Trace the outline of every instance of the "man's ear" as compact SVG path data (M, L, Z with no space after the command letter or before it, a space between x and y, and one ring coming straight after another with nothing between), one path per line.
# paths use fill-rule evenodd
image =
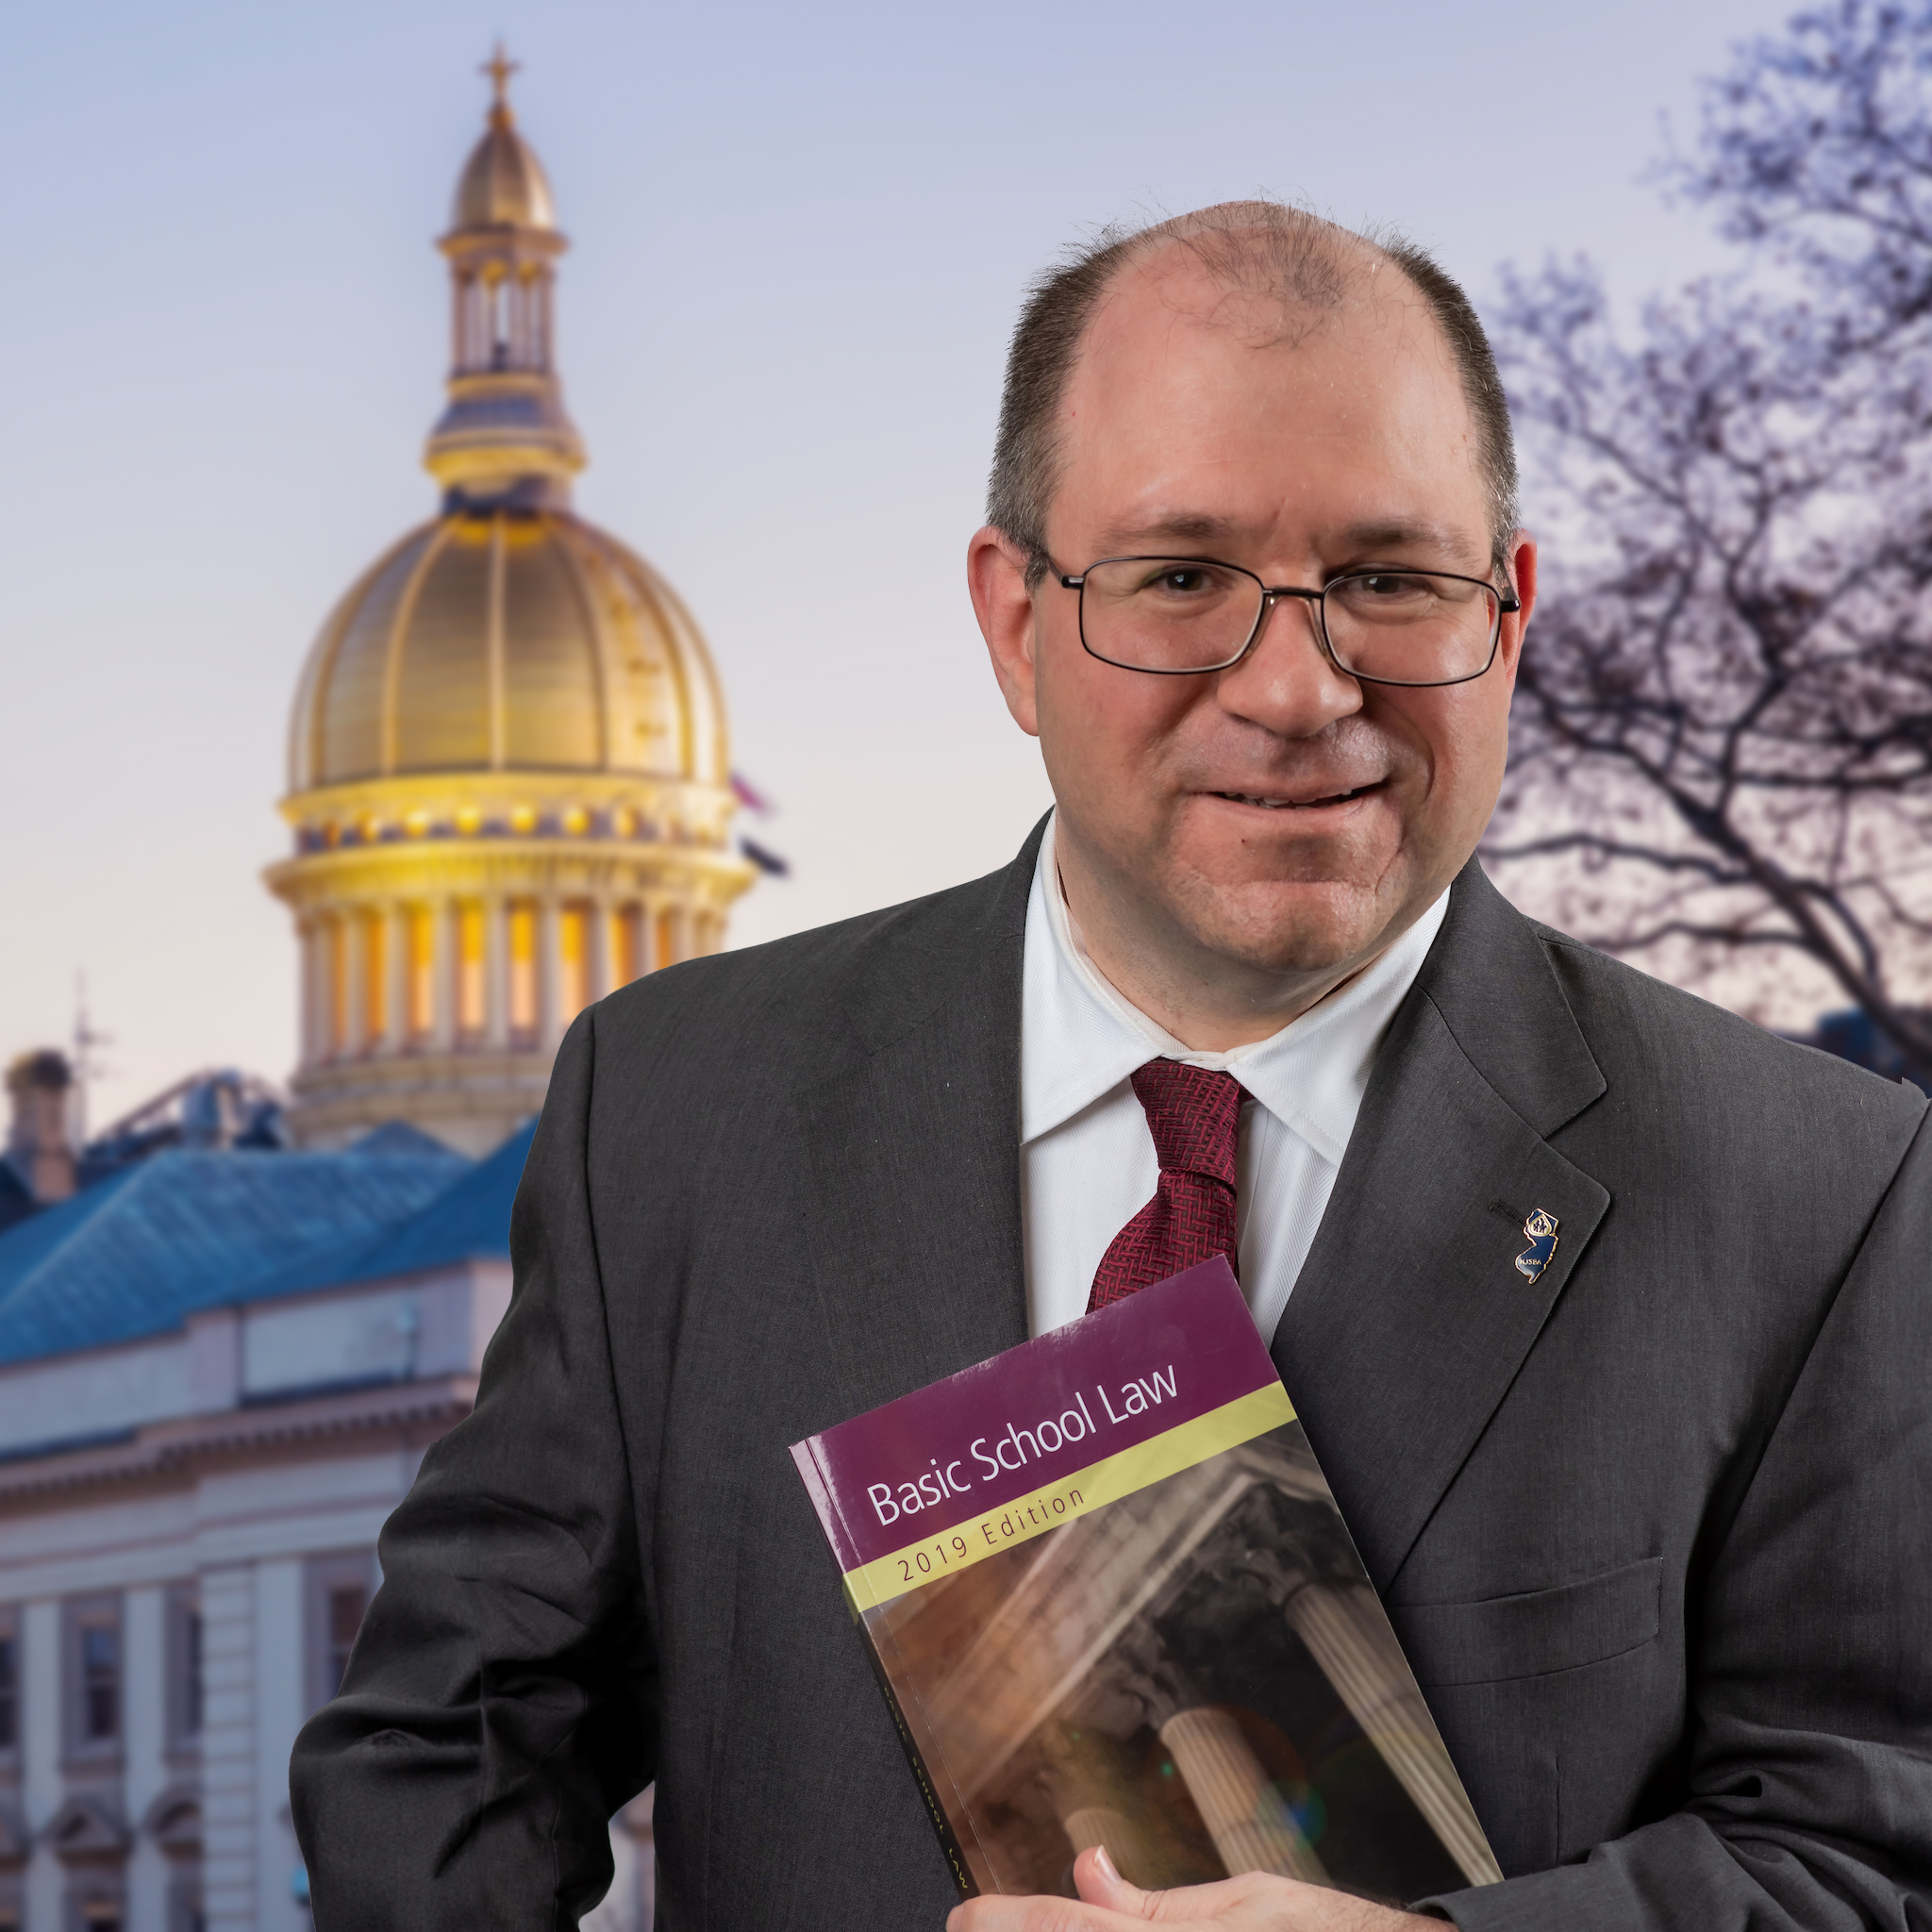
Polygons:
M1527 531L1519 529L1514 536L1508 575L1520 601L1521 610L1502 619L1497 653L1507 683L1513 687L1520 661L1524 634L1537 598L1538 575L1538 546Z
M969 591L993 669L1011 716L1024 731L1038 737L1038 712L1035 681L1035 635L1033 597L1026 585L1027 557L1004 533L987 525L971 539L967 561Z

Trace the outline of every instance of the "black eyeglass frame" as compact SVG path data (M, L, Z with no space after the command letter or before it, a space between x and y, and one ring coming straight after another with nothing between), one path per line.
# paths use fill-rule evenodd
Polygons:
M1389 565L1346 571L1317 589L1294 586L1270 587L1255 573L1219 558L1159 554L1114 557L1094 560L1080 574L1065 575L1048 558L1048 565L1060 586L1080 593L1077 622L1083 648L1098 661L1142 675L1187 676L1211 675L1234 667L1250 652L1263 628L1276 600L1292 597L1316 606L1316 631L1324 654L1337 672L1356 680L1407 689L1446 688L1484 676L1492 665L1499 646L1502 618L1521 611L1521 600L1509 590L1500 589L1490 581L1451 573ZM1087 575L1108 564L1142 561L1209 565L1247 576L1261 589L1261 603L1254 625L1239 651L1218 663L1180 669L1127 664L1105 656L1087 640L1084 623L1084 592ZM1481 668L1455 678L1425 680L1378 678L1349 669L1336 654L1326 625L1325 599L1330 591L1341 584L1376 575L1427 576L1485 588L1498 601L1488 655Z

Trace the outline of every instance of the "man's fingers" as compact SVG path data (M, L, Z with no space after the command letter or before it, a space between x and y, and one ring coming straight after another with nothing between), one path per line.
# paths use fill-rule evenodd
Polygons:
M947 1932L1142 1932L1150 1924L1188 1924L1231 1932L1385 1932L1433 1923L1337 1891L1274 1875L1253 1873L1218 1882L1158 1891L1141 1890L1122 1878L1101 1847L1082 1852L1073 1870L1080 1898L986 1896L958 1907L947 1920Z
M1083 1852L1073 1866L1079 1901L1049 1897L984 1896L957 1907L947 1920L947 1932L1141 1932L1149 1924L1224 1924L1232 1932L1293 1932L1296 1927L1342 1929L1345 1922L1325 1915L1337 1906L1359 1904L1332 1892L1255 1874L1217 1882L1157 1891L1137 1888L1120 1875L1102 1847Z
M1141 1932L1147 1922L1142 1915L1128 1916L1100 1906L1055 1897L984 1895L957 1907L947 1919L947 1932Z
M1104 1846L1093 1846L1080 1852L1073 1865L1073 1876L1080 1900L1130 1918L1147 1919L1152 1916L1145 1904L1152 1896L1121 1876Z
M1248 1883L1242 1878L1158 1891L1144 1890L1121 1876L1104 1847L1095 1847L1079 1854L1072 1871L1080 1899L1133 1922L1187 1923L1211 1919L1245 1898Z

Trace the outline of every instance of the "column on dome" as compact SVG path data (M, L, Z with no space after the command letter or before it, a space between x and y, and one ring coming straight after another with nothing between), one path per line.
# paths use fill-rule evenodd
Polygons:
M584 1004L591 1004L607 996L616 987L615 961L619 940L615 924L618 915L608 895L600 894L586 902L583 911L585 958L583 970Z
M375 916L381 923L384 1021L378 1050L387 1057L405 1051L410 1036L409 991L409 924L408 911L400 903L391 900L384 903Z
M606 901L603 929L605 935L604 964L607 979L603 991L608 992L633 982L642 971L640 941L641 908L633 902L614 902Z
M483 988L482 1035L485 1047L493 1054L509 1050L512 1021L511 1005L511 907L500 893L490 893L482 901Z
M368 924L359 909L352 908L341 914L341 963L345 982L340 1001L342 1017L342 1036L338 1043L344 1057L355 1058L365 1052L369 1036L370 1004L369 990Z
M475 299L475 276L459 266L453 271L452 367L458 370L467 367L471 360L471 343L474 328L473 317Z
M691 914L688 902L675 901L667 905L659 916L658 963L663 966L680 963L692 957Z
M458 898L454 905L453 932L456 958L456 992L455 1022L456 1042L458 1048L475 1048L486 1038L488 1021L490 922L487 904L481 899Z
M565 1004L563 927L565 912L555 892L546 892L538 905L537 1040L539 1050L547 1058L554 1055L562 1036Z
M298 955L300 980L301 1057L304 1066L314 1065L321 1058L321 1036L320 942L317 922L305 918L297 923Z
M632 931L635 976L641 977L653 972L660 962L657 948L657 927L658 907L655 899L641 896L634 908Z
M439 955L437 934L441 908L435 901L412 904L405 908L408 941L408 993L404 1041L411 1050L429 1047L435 1040L437 1027Z
M363 954L359 978L362 993L362 1054L371 1055L382 1052L389 1024L389 971L387 948L390 935L380 904L363 907L358 913Z
M541 900L520 898L509 902L508 929L510 979L509 1008L510 1043L517 1051L534 1051L540 1047L543 1034L545 1010L543 914Z
M558 1001L556 1022L559 1037L591 1002L592 958L599 910L594 901L575 898L559 902L558 911L558 943L559 958Z
M351 984L349 973L349 940L347 916L339 909L332 911L325 922L326 1052L329 1058L340 1059L346 1054L349 1037Z
M339 915L329 912L317 919L317 948L318 1035L316 1059L324 1062L336 1057L341 1050L344 1029L341 944L342 938Z
M433 904L431 911L433 1008L431 1045L438 1054L447 1054L455 1048L458 1032L460 967L459 906L453 896L444 896Z

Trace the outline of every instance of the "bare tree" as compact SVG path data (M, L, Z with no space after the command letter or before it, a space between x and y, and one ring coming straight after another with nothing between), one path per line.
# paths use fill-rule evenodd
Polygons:
M1932 11L1846 3L1741 51L1730 75L1708 87L1697 151L1666 165L1674 190L1711 206L1740 252L1741 272L1650 303L1630 341L1612 325L1603 286L1583 264L1510 279L1497 336L1532 481L1534 515L1556 540L1519 683L1510 773L1488 848L1515 887L1609 950L1672 958L1680 974L1724 974L1744 958L1807 958L1919 1068L1932 1067L1932 1024L1919 1006L1932 929Z

